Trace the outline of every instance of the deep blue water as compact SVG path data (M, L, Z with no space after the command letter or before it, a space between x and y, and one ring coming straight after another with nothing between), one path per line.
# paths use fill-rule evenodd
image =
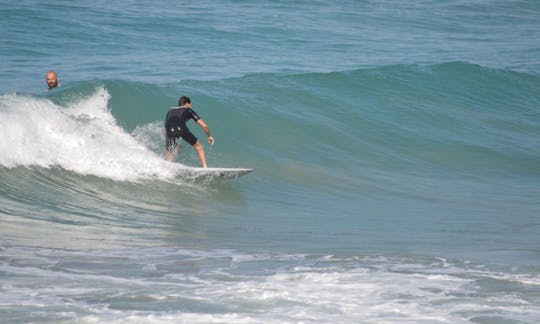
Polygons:
M46 2L0 3L0 310L5 321L12 322L291 323L349 322L480 323L536 323L540 317L540 141L540 5L534 1L390 1L198 2L136 1L129 3L62 1ZM193 182L182 171L183 166L199 166L195 151L184 143L177 163L166 162L162 127L165 114L181 95L191 96L194 110L208 123L217 143L209 147L195 122L189 126L205 147L210 167L254 167L256 172L230 182ZM46 93L45 72L56 69L63 86Z

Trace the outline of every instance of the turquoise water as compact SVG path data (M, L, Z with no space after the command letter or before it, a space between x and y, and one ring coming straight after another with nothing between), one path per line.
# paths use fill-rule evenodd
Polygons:
M141 1L128 4L24 1L14 4L0 3L0 230L0 311L5 322L194 323L398 323L536 323L540 318L540 120L540 7L535 1L401 2L346 1L338 3L311 1L279 2L189 2ZM194 150L184 144L178 163L166 163L162 127L165 114L182 94L192 97L194 110L209 124L217 144L205 146L209 167L253 167L257 171L229 183L192 181L181 169L200 165ZM50 68L58 72L63 86L45 94L44 76ZM203 140L205 134L194 124L190 127Z

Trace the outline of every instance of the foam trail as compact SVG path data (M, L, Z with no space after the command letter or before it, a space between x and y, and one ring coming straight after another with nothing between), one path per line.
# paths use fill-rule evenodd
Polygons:
M138 181L144 179L172 179L179 166L169 163L140 143L118 126L107 106L110 95L104 87L98 87L97 91L89 97L62 107L47 99L15 94L0 96L0 137L4 139L0 144L0 165L9 168L20 166L37 166L47 168L57 166L84 175L93 175L118 180Z

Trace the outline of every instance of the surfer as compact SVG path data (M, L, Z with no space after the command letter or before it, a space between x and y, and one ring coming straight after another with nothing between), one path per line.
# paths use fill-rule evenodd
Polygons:
M49 88L44 91L49 91L57 87L60 87L61 85L59 82L59 80L56 72L51 70L52 71L47 72L46 77L46 82Z
M203 167L207 168L205 152L203 147L195 136L194 136L186 125L186 122L190 119L192 119L203 129L207 136L208 142L212 145L214 144L214 140L207 125L192 108L191 99L183 95L179 100L178 107L174 107L169 110L166 116L165 123L166 151L166 158L169 162L174 160L174 155L178 150L179 145L176 143L176 139L181 137L183 139L195 148L198 154Z

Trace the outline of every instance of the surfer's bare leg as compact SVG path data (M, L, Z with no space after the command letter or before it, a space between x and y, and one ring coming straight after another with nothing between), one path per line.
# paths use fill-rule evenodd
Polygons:
M203 146L201 145L199 141L197 141L193 146L197 151L201 162L203 167L206 168L207 168L207 166L205 154Z
M168 149L166 153L166 160L169 161L174 161L177 154L180 150L180 148L178 144L176 142L174 145L174 149Z
M166 156L166 160L168 161L172 161L174 160L174 156L173 152L169 151L167 151Z

